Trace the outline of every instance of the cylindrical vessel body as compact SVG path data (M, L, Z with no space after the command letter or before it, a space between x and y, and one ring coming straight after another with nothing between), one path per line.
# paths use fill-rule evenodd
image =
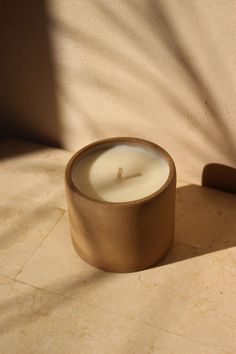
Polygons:
M167 152L157 145L142 139L132 138L114 138L99 141L88 146L82 149L72 157L67 166L66 171L66 189L69 217L73 244L80 257L90 264L98 268L109 271L118 272L129 272L141 270L149 267L155 264L164 257L169 250L173 242L175 219L176 172L174 163L170 156ZM154 150L156 149L168 162L169 166L169 176L166 182L159 190L147 197L133 201L116 203L94 200L84 195L76 188L71 178L71 171L74 161L82 155L87 150L102 144L113 141L116 142L126 142L144 145Z

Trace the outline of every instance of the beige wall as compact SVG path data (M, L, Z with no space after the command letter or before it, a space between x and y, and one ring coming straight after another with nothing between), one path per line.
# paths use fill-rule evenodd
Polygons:
M21 117L21 131L33 132L34 136L49 141L60 141L65 148L73 151L97 139L113 136L139 136L153 141L161 145L169 151L175 160L179 177L199 182L203 168L207 163L217 162L236 167L236 123L235 119L236 105L235 95L236 81L236 0L167 0L163 1L139 0L48 0L41 11L41 30L34 29L38 42L34 40L34 36L26 36L27 28L21 28L21 37L16 33L11 34L11 50L19 46L19 37L24 49L22 55L33 59L24 67L19 62L19 58L10 59L10 69L20 66L21 72L20 80L27 76L26 93L18 95L19 85L13 90L14 80L10 80L10 89L5 93L2 112L9 112L14 122ZM28 23L32 14L22 8L15 16L14 23ZM27 8L31 8L33 2L24 2ZM4 77L9 86L9 72ZM49 52L40 60L43 50ZM36 20L38 10L34 8L33 12ZM45 33L40 39L39 31ZM32 98L30 88L34 94ZM5 71L8 65L6 60Z

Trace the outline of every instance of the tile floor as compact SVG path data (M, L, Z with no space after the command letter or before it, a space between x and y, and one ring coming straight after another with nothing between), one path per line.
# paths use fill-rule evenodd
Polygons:
M182 181L178 181L176 213L176 233L173 248L166 258L157 266L141 272L126 274L117 274L100 271L84 263L74 251L70 239L64 191L64 168L71 154L62 150L44 147L16 140L5 140L0 143L0 331L0 354L57 354L154 354L236 354L236 196Z

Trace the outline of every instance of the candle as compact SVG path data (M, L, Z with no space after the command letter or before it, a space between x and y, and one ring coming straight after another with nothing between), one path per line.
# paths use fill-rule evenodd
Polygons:
M135 144L121 143L109 143L101 148L97 147L86 153L74 161L71 177L74 184L82 193L93 199L110 202L125 202L144 198L160 189L166 183L169 173L169 167L168 163L160 153L147 147Z
M65 181L72 241L75 249L80 256L90 264L104 270L119 272L127 272L141 270L151 266L164 257L172 245L174 232L176 180L175 164L169 154L159 146L146 140L135 138L111 138L92 143L74 154L68 163L66 169Z

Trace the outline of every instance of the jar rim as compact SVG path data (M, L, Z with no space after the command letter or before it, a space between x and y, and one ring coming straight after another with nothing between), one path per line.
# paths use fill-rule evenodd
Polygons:
M65 178L66 182L71 189L78 195L82 198L90 202L115 207L126 207L138 205L145 203L155 198L161 194L165 191L172 181L176 173L176 170L174 162L172 158L168 152L160 146L154 143L144 139L135 137L113 137L99 140L87 145L76 152L72 156L68 162L65 171ZM159 153L168 164L169 168L169 173L168 177L163 185L158 189L154 192L142 198L137 199L129 201L118 202L114 202L96 199L89 196L82 192L75 184L72 179L72 170L74 162L81 156L86 152L100 146L105 145L111 143L124 143L130 145L142 146L150 149Z

